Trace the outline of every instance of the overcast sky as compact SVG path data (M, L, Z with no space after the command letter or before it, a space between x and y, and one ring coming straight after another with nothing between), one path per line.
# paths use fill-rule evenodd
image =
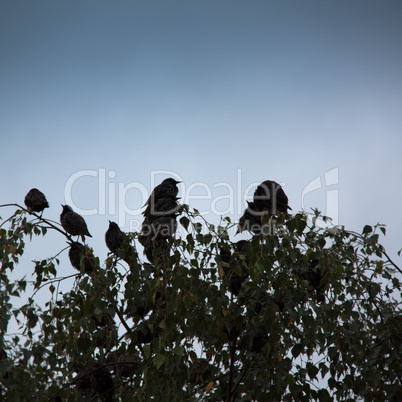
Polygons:
M241 216L245 197L252 194L251 184L270 179L283 184L294 212L317 207L348 228L360 231L365 224L385 223L389 229L383 242L393 257L402 246L401 236L402 116L402 5L401 0L273 1L218 0L109 1L1 0L0 5L0 125L2 164L0 203L22 202L27 191L35 186L45 193L51 206L44 216L59 221L61 205L69 200L83 213L93 238L88 241L102 260L106 255L104 236L109 219L118 221L126 232L132 223L141 220L138 210L145 200L143 193L171 174L183 179L180 196L206 196L204 200L191 199L190 204L201 209L215 208L206 219L218 222L220 213L226 210L234 221ZM27 248L30 258L47 258L65 245L64 239L58 233L36 240ZM227 198L230 188L234 191L233 203ZM74 269L66 263L65 274L73 273ZM1 209L3 219L11 209ZM22 270L33 271L31 262Z

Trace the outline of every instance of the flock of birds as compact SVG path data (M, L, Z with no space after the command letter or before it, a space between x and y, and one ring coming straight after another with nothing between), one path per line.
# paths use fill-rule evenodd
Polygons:
M149 262L154 263L157 251L164 250L170 237L177 231L177 220L179 206L178 201L178 186L179 182L172 178L167 178L162 183L155 187L143 207L146 207L143 213L144 219L141 230L140 241L144 247L144 252ZM248 206L239 221L238 232L246 230L251 232L255 235L261 234L264 225L273 215L286 214L291 209L288 204L288 199L282 187L274 181L266 180L256 188L252 202L248 202ZM86 274L96 270L93 256L85 242L85 236L92 237L83 217L77 213L68 205L62 205L62 212L60 216L60 224L70 237L68 242L70 246L69 258L73 267L80 271L81 258L83 257L83 262ZM117 254L123 243L127 240L127 236L115 222L109 221L109 227L105 234L105 242L108 248L112 253ZM29 211L43 214L44 209L49 208L49 204L44 194L34 187L25 196L24 202ZM72 241L71 236L81 237L83 244L78 241ZM240 240L238 244L239 248L243 247ZM222 255L225 259L229 256ZM236 290L238 285L234 284Z

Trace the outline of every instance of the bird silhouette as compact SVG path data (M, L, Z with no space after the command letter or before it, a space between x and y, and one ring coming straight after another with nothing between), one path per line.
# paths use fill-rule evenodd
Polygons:
M105 242L108 248L111 252L116 254L118 250L122 244L125 237L125 234L124 234L116 223L109 220L109 227L105 234Z
M44 194L39 190L35 188L33 188L27 193L25 197L24 202L28 209L33 211L36 212L43 212L44 209L49 207L49 204Z
M144 205L149 205L152 203L155 205L158 200L164 198L171 198L175 199L178 193L177 184L181 182L176 180L172 178L167 178L161 183L155 187L148 199Z
M167 239L175 234L177 227L176 218L178 214L178 210L179 206L177 202L177 197L178 191L177 184L181 182L171 178L167 178L162 183L155 187L147 201L144 205L146 208L143 213L144 217L141 230L141 237L140 241L144 247L144 252L148 260L154 264L154 255L159 254L158 258L162 257L162 261L167 255L168 251L168 247Z
M105 234L105 242L109 250L117 256L120 257L129 264L134 263L133 257L137 256L135 249L129 244L129 238L119 227L116 223L109 220L109 227Z
M96 271L96 266L94 256L87 247L82 244L78 242L68 242L70 245L69 254L69 258L72 266L76 269L81 272L80 265L82 257L83 261L85 273L91 273Z
M280 213L287 214L287 210L291 209L288 204L288 198L285 193L282 187L276 181L266 180L259 185L255 190L254 195L253 202L257 211L262 211L266 210L269 214L274 215Z
M243 215L239 221L237 233L247 230L258 236L263 232L266 234L271 232L269 225L268 227L268 231L265 230L270 217L281 214L287 214L289 209L291 209L288 204L288 199L282 187L276 182L269 180L267 180L258 185L254 193L253 199L252 203L247 201L248 205Z
M239 221L237 233L239 233L245 230L249 231L257 235L261 234L262 222L268 218L268 213L265 211L258 211L255 206L254 202L247 201L248 206Z
M151 222L157 218L161 216L172 216L176 215L179 207L177 201L179 198L176 197L172 198L160 198L148 204L146 209L142 214L150 220Z
M85 243L85 236L93 237L88 230L87 225L83 217L77 213L73 211L73 209L68 205L62 205L63 210L60 216L60 221L62 226L66 232L73 236L80 236Z

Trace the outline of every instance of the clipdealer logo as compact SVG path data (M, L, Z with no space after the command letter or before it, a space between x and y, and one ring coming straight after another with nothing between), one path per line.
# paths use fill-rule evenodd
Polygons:
M70 205L76 212L84 216L99 215L117 215L117 221L120 227L125 228L127 215L138 218L130 220L130 231L140 230L142 220L142 207L148 198L153 188L159 184L167 177L171 177L180 182L178 185L181 202L191 205L193 201L206 201L207 208L199 211L201 215L212 214L218 216L242 215L246 206L246 200L251 200L254 188L260 184L259 182L249 183L243 191L241 168L237 169L236 183L218 182L212 185L202 182L195 182L187 186L180 174L167 170L158 170L150 172L150 184L148 189L143 183L136 181L126 183L116 180L117 175L115 171L101 168L97 170L81 170L71 175L66 182L64 193L66 204ZM306 210L306 197L312 193L324 190L326 198L326 210L322 213L331 218L334 225L338 225L339 215L339 192L337 186L339 182L339 168L335 168L324 173L323 180L321 175L316 177L304 186L301 196L301 207L312 218L313 214ZM92 178L97 181L97 205L89 209L84 209L74 202L74 185L84 178ZM130 208L127 203L130 198L130 205L135 198L135 208ZM213 191L219 189L220 195L213 197ZM280 183L283 188L286 193L286 183ZM324 222L315 223L325 226ZM293 206L293 211L297 210Z

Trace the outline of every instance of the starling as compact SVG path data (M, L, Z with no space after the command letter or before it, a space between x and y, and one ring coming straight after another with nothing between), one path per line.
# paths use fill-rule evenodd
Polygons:
M167 243L166 239L157 238L153 239L151 236L147 237L143 236L141 240L142 245L143 243L144 249L144 253L150 263L155 264L154 257L154 251L157 251L158 257L159 258L165 255L166 255Z
M36 212L42 212L44 209L49 207L49 204L45 196L42 192L35 188L33 188L27 193L25 197L24 202L28 209L33 211Z
M257 210L254 202L247 202L248 205L243 215L239 220L237 234L245 230L250 231L256 235L260 235L262 227L262 223L264 220L268 220L268 212L261 211Z
M109 220L109 227L105 234L105 241L108 248L111 252L116 254L116 253L120 247L123 242L125 235L116 223Z
M160 216L152 221L152 223L150 223L149 219L146 217L143 222L141 231L142 235L148 238L153 240L160 239L166 239L174 235L177 229L177 224L175 216Z
M60 220L61 224L65 231L71 235L76 236L80 236L85 243L85 236L93 237L88 230L86 223L83 217L77 213L73 211L71 207L67 205L62 205L63 210L60 216Z
M180 183L172 178L167 178L162 183L155 187L147 201L144 205L146 208L143 213L144 219L141 230L142 238L141 242L144 246L144 252L148 260L154 264L154 252L159 249L159 254L163 257L166 253L167 239L173 235L177 229L177 224L176 219L178 212L177 196L178 192L177 184Z
M176 199L178 192L177 184L181 182L176 180L172 178L166 178L162 183L155 187L150 196L144 205L149 205L154 204L160 199L165 198L169 198Z
M261 212L264 211L268 211L269 214L275 215L279 213L287 214L287 210L291 209L288 205L288 198L285 193L282 187L277 183L273 181L267 180L259 185L256 189L254 193L254 198L253 200L256 210Z
M82 257L83 259L85 273L90 273L96 271L96 267L94 258L93 254L89 251L88 247L78 242L69 242L70 246L69 254L69 258L72 266L81 272L80 265Z
M108 249L118 257L120 257L130 265L134 264L137 256L135 249L131 246L129 242L129 238L119 227L115 222L109 221L109 227L105 234L105 241Z
M157 199L155 203L151 202L143 213L144 216L148 218L150 222L151 222L158 217L163 216L176 216L179 206L176 201L180 198L174 197L176 198L163 198Z

